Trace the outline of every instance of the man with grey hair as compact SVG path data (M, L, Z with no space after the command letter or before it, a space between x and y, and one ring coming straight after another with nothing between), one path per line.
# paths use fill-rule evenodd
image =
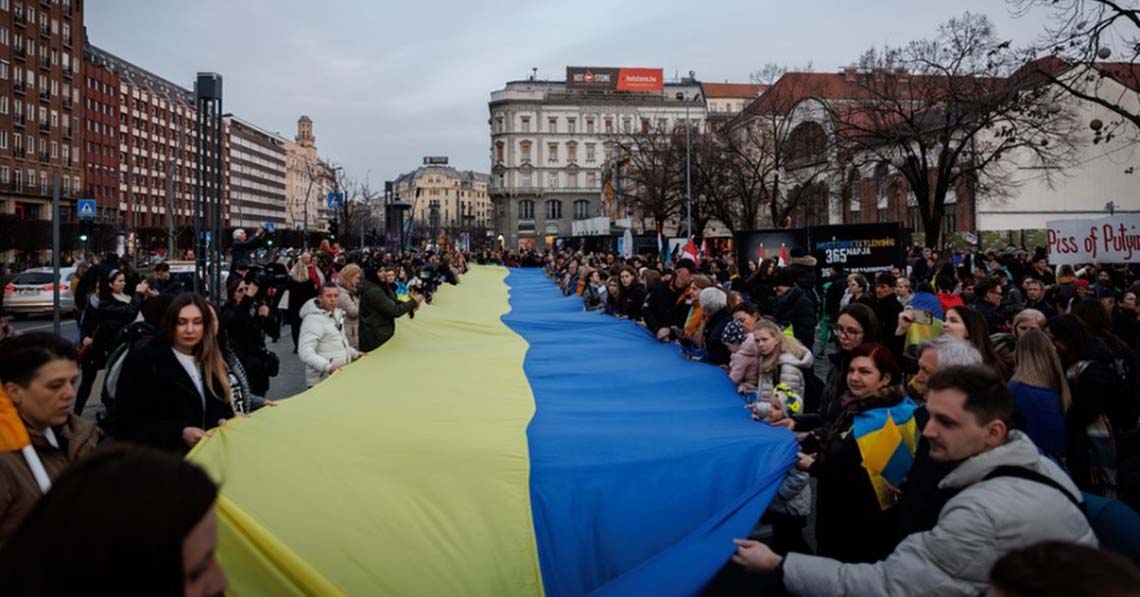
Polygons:
M249 265L251 262L251 257L254 251L260 247L261 243L265 235L264 228L258 227L255 233L254 238L247 240L247 235L244 229L238 228L233 231L233 243L231 249L231 274L240 265Z
M973 345L963 339L948 335L944 335L937 338L920 343L917 347L917 356L918 370L908 384L908 392L915 401L921 403L925 397L927 380L939 369L951 366L957 366L978 365L984 363L981 354Z
M727 295L722 289L715 287L702 289L698 296L698 301L703 315L706 319L704 341L707 354L701 361L720 366L729 364L731 353L721 338L728 322L732 320L732 316L727 307Z

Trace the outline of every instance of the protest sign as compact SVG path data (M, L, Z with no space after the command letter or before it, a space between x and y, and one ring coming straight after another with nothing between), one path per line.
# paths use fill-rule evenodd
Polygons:
M1140 261L1140 214L1122 214L1102 218L1069 220L1055 220L1047 222L1047 239L1049 250L1049 261L1051 265L1094 263L1135 263Z
M875 223L820 226L813 226L808 229L811 251L821 269L826 269L838 264L846 273L874 273L890 270L892 266L903 266L905 262L905 242L901 226L897 223Z

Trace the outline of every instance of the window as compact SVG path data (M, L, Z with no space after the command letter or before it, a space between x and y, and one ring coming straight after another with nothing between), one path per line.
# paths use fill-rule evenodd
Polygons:
M574 218L579 220L589 218L589 202L585 200L576 200L573 205L574 209Z
M586 134L593 134L595 131L595 122L593 118L586 118Z
M51 157L56 160L59 156L59 147L57 141L51 141Z
M27 176L28 186L34 188L36 185L37 175L35 170L28 169Z
M555 189L559 188L559 176L557 172L550 172L548 175L548 188Z
M532 187L532 174L527 173L520 175L520 186L525 189L528 189ZM532 212L533 214L533 207Z
M10 180L10 170L8 166L4 165L0 167L0 183L8 184Z
M659 118L657 121L657 131L660 133L665 133L667 125L667 120L663 118Z
M597 185L597 176L595 172L586 172L586 188L595 188Z
M495 132L503 132L503 127L504 121L503 116L500 115L496 117L495 124Z
M547 209L546 220L554 220L561 219L562 215L562 202L559 200L549 200L547 203Z
M59 126L59 115L56 110L52 110L50 114L50 123L53 128Z
M567 161L571 163L577 162L577 144L572 142L567 144Z
M576 118L568 118L567 123L568 133L572 134L576 134Z
M595 162L595 144L591 143L587 143L585 147L586 147L586 162L591 163Z
M9 144L8 139L8 131L0 131L0 149L7 149Z
M621 125L623 133L631 133L631 122L632 122L630 117L623 117L622 120L622 125Z
M9 45L10 41L8 28L4 27L0 27L0 44L5 45Z
M604 121L604 125L605 133L610 134L614 133L613 126L613 119L608 117Z
M647 118L641 118L641 134L649 134L650 130L650 120Z
M65 43L70 43L71 37L70 24L64 23L62 27L63 34L62 35L64 39Z
M549 117L548 120L548 132L557 132L557 117Z
M531 200L521 200L518 205L518 216L520 220L534 220L534 202Z
M9 63L6 61L0 61L0 79L4 79L4 80L8 79L9 75Z
M957 232L957 215L953 207L949 207L946 211L943 222L944 222L943 233L948 235Z
M495 145L495 158L497 162L502 162L504 159L504 144L501 142L497 142Z
M888 210L884 207L879 207L877 210L877 223L884 223L888 222Z
M6 96L0 96L0 114L8 114L9 110L8 97Z
M70 150L70 146L64 145L62 148L62 158L65 163L69 162Z
M524 164L531 161L531 142L527 141L520 142L520 152L521 160Z
M23 171L17 168L13 170L13 182L15 187L19 189L23 189L23 178L22 173Z
M558 160L558 143L548 143L548 163L556 163Z
M521 132L530 132L530 118L531 117L527 116L520 117L521 125Z

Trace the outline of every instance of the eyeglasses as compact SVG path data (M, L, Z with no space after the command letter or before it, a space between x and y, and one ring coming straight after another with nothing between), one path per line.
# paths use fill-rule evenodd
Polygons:
M837 325L833 327L837 334L842 335L848 337L855 337L859 336L863 334L863 330L855 328L847 327Z

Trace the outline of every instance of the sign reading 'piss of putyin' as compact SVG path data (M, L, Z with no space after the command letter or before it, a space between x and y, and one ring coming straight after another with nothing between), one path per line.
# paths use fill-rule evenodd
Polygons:
M1134 263L1140 261L1140 215L1127 214L1095 219L1067 220L1047 221L1047 237L1049 249L1049 260L1052 265L1092 263Z

